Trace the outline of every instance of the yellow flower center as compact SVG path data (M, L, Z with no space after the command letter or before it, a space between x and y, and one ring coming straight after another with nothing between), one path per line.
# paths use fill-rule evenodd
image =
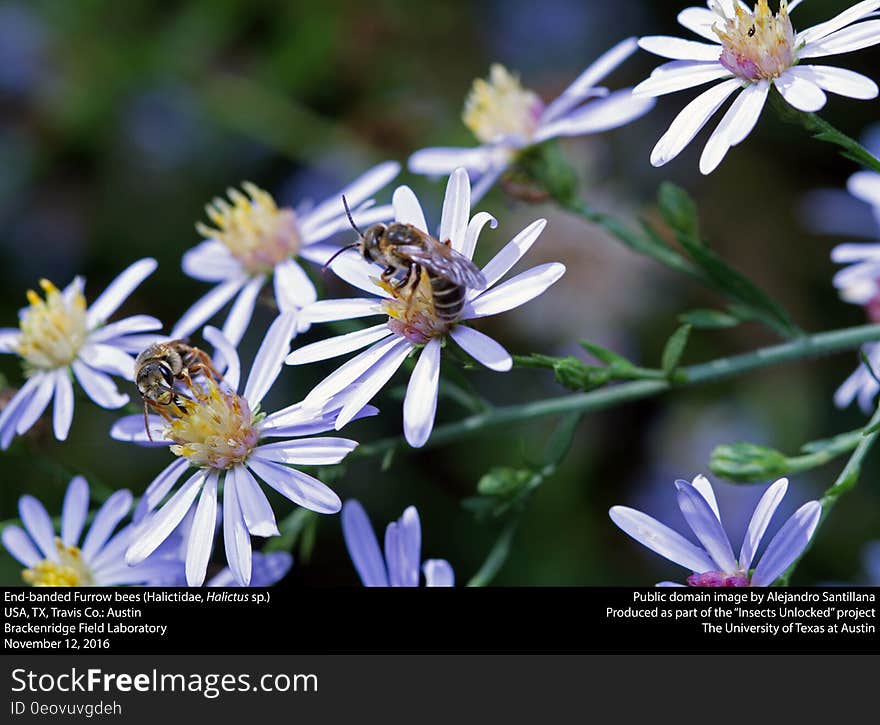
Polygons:
M86 319L86 300L78 291L66 302L61 291L45 278L39 283L46 296L44 301L34 290L27 291L27 298L30 305L23 313L20 322L21 336L19 340L17 352L24 360L27 367L40 369L54 369L69 365L76 357L88 334Z
M767 0L758 0L752 13L743 9L738 2L734 2L734 14L732 18L727 17L721 5L716 2L712 9L719 15L719 22L712 28L720 39L723 49L719 62L738 77L751 81L776 78L796 62L795 50L796 36L788 15L787 0L780 0L779 12L774 16L769 7Z
M414 290L408 285L400 289L380 280L373 280L393 297L383 301L383 311L389 315L388 326L394 331L416 344L424 344L434 337L441 337L448 333L452 324L439 318L436 312L430 279L423 269L418 286Z
M517 146L527 146L537 128L543 105L541 99L533 92L522 87L518 78L500 64L493 64L490 69L490 80L476 79L466 100L463 115L463 122L482 143L512 142Z
M75 546L67 546L56 536L55 543L59 558L58 562L48 559L42 560L31 568L22 571L22 578L25 583L34 586L91 586L95 585L92 573L84 561L80 549Z
M186 457L194 466L221 469L228 469L246 460L259 440L258 418L253 415L246 400L231 391L221 389L214 380L209 379L204 382L204 389L194 388L195 401L185 403L185 409L180 410L181 415L170 422L164 436L175 443L169 447L175 455Z
M229 201L219 197L205 207L207 215L214 227L199 222L196 226L197 231L206 238L216 239L223 243L250 273L268 273L281 261L297 254L301 243L296 214L289 208L279 209L270 194L251 183L245 182L243 187L247 195L234 188L227 190Z

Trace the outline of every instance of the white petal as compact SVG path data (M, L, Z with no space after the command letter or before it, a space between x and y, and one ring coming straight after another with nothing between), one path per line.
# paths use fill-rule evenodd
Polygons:
M591 134L618 128L642 116L655 106L654 98L633 95L632 89L623 89L610 94L607 97L591 101L550 123L540 127L534 139L537 143L554 137Z
M148 485L137 507L139 511L149 512L156 508L164 499L184 472L189 468L189 462L184 458L178 458L159 473Z
M43 556L53 561L58 561L58 555L55 543L55 531L50 517L44 506L33 496L26 494L20 498L18 504L19 516L27 532L42 552Z
M116 385L109 376L88 366L79 360L74 360L72 366L76 379L91 400L105 409L116 409L126 404L129 400L129 396L120 393Z
M105 322L124 302L132 293L158 266L156 260L151 258L146 258L134 263L116 277L113 281L88 309L86 317L88 328L92 329Z
M719 39L718 35L713 31L713 26L719 23L719 16L715 13L707 8L695 7L691 7L683 10L678 14L677 19L682 26L708 40L718 43Z
M391 586L417 587L419 583L419 569L421 542L420 522L417 511L414 506L409 506L398 520L387 525L385 539L385 555L389 578L389 582Z
M706 477L702 475L698 475L692 480L691 484L703 497L713 511L716 517L721 521L720 512L712 485Z
M115 491L98 510L81 547L82 555L85 561L89 561L96 557L119 523L130 511L133 499L132 494L126 489Z
M277 378L281 371L284 361L290 349L290 341L294 334L296 327L296 313L285 313L278 316L271 325L254 359L249 376L244 389L244 397L253 408L261 401Z
M454 571L448 561L437 559L430 559L423 563L422 568L426 582L426 586L431 587L450 587L455 585Z
M130 565L135 565L145 560L173 531L191 508L205 480L206 472L200 469L185 482L177 492L161 508L144 519L140 524L136 525L131 544L126 552L125 560Z
M18 348L19 340L21 336L21 332L19 328L0 328L0 353L14 353Z
M162 328L162 323L158 319L145 315L135 315L99 328L91 333L88 339L89 343L110 342L115 338L125 335L136 333L152 332Z
M298 505L318 513L337 513L341 508L341 502L336 494L318 479L296 470L282 465L257 459L252 457L248 462L248 467L258 476L284 496Z
M485 266L482 271L487 283L487 288L493 287L528 251L547 225L546 219L538 219L519 233L498 252Z
M23 435L33 426L43 413L51 400L55 389L55 375L50 373L41 374L39 385L34 393L22 408L15 430L18 435Z
M443 242L450 241L452 248L460 252L464 249L465 235L470 216L470 183L467 171L463 168L457 168L448 180L442 211L439 234L439 240Z
M252 570L252 550L250 538L238 499L237 487L233 485L224 488L224 499L223 528L225 548L227 561L237 583L242 586L248 586L251 580Z
M878 97L878 86L873 80L861 74L849 70L826 66L812 66L804 65L791 68L788 72L813 83L826 91L847 97L863 100L868 100Z
M632 91L636 95L658 96L698 86L711 81L732 77L730 71L716 62L682 61L671 61L655 69L649 78L638 84Z
M203 331L202 337L216 348L216 352L214 356L214 362L227 385L232 391L237 392L239 387L241 368L240 359L235 348L220 330L212 326L206 326Z
M641 48L656 55L676 60L717 61L721 54L721 47L717 44L709 44L667 36L647 36L639 39L638 43Z
M822 508L818 501L812 501L805 504L794 513L772 539L760 561L755 568L751 581L751 586L769 586L803 553L813 536L821 518Z
M280 535L270 503L256 480L243 464L232 468L230 472L232 483L227 477L226 486L234 485L236 492L236 497L248 531L255 536L266 537Z
M217 517L217 501L218 473L214 470L207 478L205 484L202 488L190 531L185 562L186 577L188 586L199 587L204 583L209 559L212 551ZM228 502L228 492L235 487L226 487L227 495L224 504ZM228 504L225 508L225 516L229 516Z
M303 309L299 315L300 320L312 323L348 320L377 315L383 313L381 300L374 298L350 298L346 299L339 299L321 300Z
M148 423L152 441L146 432L143 415L139 414L133 414L118 419L113 425L110 432L110 437L117 441L136 443L143 446L152 447L168 446L172 443L164 437L168 426L159 415L148 415Z
M471 220L468 225L465 233L463 246L460 252L469 259L473 259L476 245L480 234L487 223L490 224L490 228L494 229L498 227L498 222L492 215L485 212L478 212Z
M56 440L66 441L73 418L74 408L74 392L68 369L55 371L53 410L53 429Z
M681 111L653 149L651 156L651 165L662 166L675 158L690 142L732 93L741 87L741 80L731 79L718 84L695 98Z
M352 249L341 254L335 258L330 266L334 274L344 281L353 286L374 295L383 296L389 296L375 281L379 276L382 270L379 266L365 260L356 250ZM316 245L315 249L308 250L308 258L317 263L325 264L328 259L339 251L340 247L331 247L327 245ZM320 304L331 301L327 300L315 304ZM307 252L305 250L302 256L307 256Z
M786 101L795 108L805 112L814 112L820 110L825 104L828 98L818 85L795 74L790 69L774 80L774 84Z
M865 171L860 171L850 176L847 182L847 190L855 197L874 206L880 206L880 173ZM856 261L862 259L875 259L880 261L880 245L860 244L838 245L832 253L832 260L836 262Z
M280 311L284 312L299 309L316 301L317 293L314 286L308 276L300 266L293 259L287 259L276 265L274 269L274 286L275 298Z
M550 263L537 266L478 296L469 303L465 311L464 319L470 319L497 314L512 309L528 302L541 294L561 277L565 272L565 266L559 263Z
M250 280L241 290L231 308L222 329L223 334L233 346L237 346L241 341L253 315L259 293L265 283L265 277L259 276Z
M372 327L319 341L302 347L290 353L286 359L286 363L290 365L299 365L332 358L355 351L393 334L385 322Z
M70 546L76 546L79 541L88 512L89 504L89 486L84 477L76 476L71 480L66 491L62 508L61 537L64 544Z
M216 286L193 304L174 326L170 334L171 338L179 338L186 337L191 334L217 313L244 285L248 280L248 276L235 279L231 279Z
M739 566L747 572L750 568L762 538L777 508L786 492L788 483L787 479L782 478L769 487L759 501L750 520L742 545L739 558Z
M680 509L692 531L721 571L729 573L736 571L736 561L728 538L718 518L706 500L694 486L684 481L676 481L677 498Z
M389 347L387 353L379 360L358 380L359 384L341 410L335 425L337 431L353 420L366 404L375 396L394 374L411 352L413 345L408 341L399 337L397 346Z
M369 520L363 508L357 500L349 499L343 507L341 516L343 534L346 547L364 586L371 587L380 586L385 587L389 586L385 561L374 532Z
M620 42L604 53L585 70L578 77L562 94L545 108L541 118L542 125L560 117L590 95L596 84L602 80L635 52L638 46L637 38L631 37Z
M462 167L477 173L483 173L491 167L493 158L490 147L479 146L474 148L453 148L445 147L420 149L410 156L408 162L408 168L412 173L434 176L448 176L457 168Z
M181 267L184 273L191 278L207 282L220 282L235 278L239 278L246 274L240 262L236 259L225 245L214 239L207 239L183 254Z
M491 338L473 328L458 324L451 332L452 338L473 358L489 369L500 372L508 372L512 367L513 362L509 353L501 345Z
M37 550L26 533L20 528L14 525L4 527L0 536L3 545L12 556L23 565L29 568L40 562L44 558Z
M797 53L800 59L842 54L872 46L880 42L880 20L869 20L836 32L816 42L809 43Z
M15 435L16 425L24 409L35 393L42 379L42 375L34 375L27 379L22 387L11 399L0 413L0 445L4 451L10 444Z
M714 568L714 563L707 553L686 539L682 535L642 512L624 506L614 506L609 511L609 515L613 522L626 533L644 546L667 559L697 573L709 571Z
M283 441L261 445L255 448L252 454L263 460L294 465L312 466L321 465L333 465L339 463L353 450L358 446L357 442L348 439L333 437L317 437L308 439Z
M403 351L408 352L412 347L411 343L395 335L388 339L379 341L369 348L341 366L323 380L306 396L304 403L308 406L313 406L321 403L350 385L387 356L399 354Z
M441 346L439 338L433 338L422 350L409 381L404 402L403 414L405 438L410 445L415 448L421 447L428 441L434 424L437 404Z
M302 223L304 228L312 228L318 224L335 216L344 216L345 212L341 197L344 195L350 207L354 208L358 206L365 200L389 184L400 173L400 166L397 162L389 161L377 165L367 171L335 195L320 204L311 211L304 215Z
M700 159L700 172L708 175L717 168L730 148L742 142L754 128L766 101L770 86L769 82L761 81L745 88L736 98L710 137Z
M80 359L91 367L109 374L118 376L130 381L134 381L134 359L128 354L124 352L117 347L110 344L96 343L90 343L81 348L79 354Z
M398 223L411 224L424 232L429 233L422 208L416 196L408 186L400 186L394 191L392 202L395 212L395 218Z
M865 0L855 4L831 19L822 23L807 29L797 35L797 45L809 45L826 37L839 30L848 26L880 8L880 0Z
M507 162L496 165L480 176L474 185L472 190L471 197L472 204L476 204L484 197L507 168Z

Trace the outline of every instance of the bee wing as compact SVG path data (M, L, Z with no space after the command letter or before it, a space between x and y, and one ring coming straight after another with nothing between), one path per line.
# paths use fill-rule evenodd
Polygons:
M426 247L411 245L397 247L398 252L435 274L443 277L456 284L479 290L485 289L486 285L485 277L477 266L469 259L449 246L444 244L434 242Z

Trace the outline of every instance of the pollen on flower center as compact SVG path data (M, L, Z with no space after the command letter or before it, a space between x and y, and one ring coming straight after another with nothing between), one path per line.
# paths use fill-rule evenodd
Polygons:
M59 558L59 562L48 559L43 560L22 572L22 578L25 583L34 586L91 586L95 584L93 575L83 559L80 549L75 546L67 546L56 536L55 543Z
M494 143L502 141L514 142L518 146L527 145L537 129L539 119L545 105L535 93L522 87L518 78L500 64L493 64L490 69L490 80L476 79L466 100L463 115L463 122L482 143Z
M278 263L298 253L301 241L296 215L292 209L287 208L279 209L270 194L251 183L245 182L243 188L247 195L232 187L227 192L230 201L219 197L205 207L207 215L214 227L199 222L196 226L197 231L205 237L220 240L250 273L267 273Z
M402 287L396 287L386 282L377 280L377 284L393 296L383 302L383 309L389 316L388 326L395 332L416 344L424 344L434 337L443 337L455 323L441 319L436 312L431 283L427 273L423 269L418 286L414 289L409 285Z
M180 416L171 420L164 436L173 442L169 449L176 455L185 457L196 466L220 469L228 469L239 463L245 461L260 439L258 419L254 416L246 400L235 393L221 388L214 380L207 379L202 390L195 386L192 391L196 400L186 403L185 409L180 410Z
M44 301L33 289L27 292L29 307L23 311L20 322L21 335L19 339L17 351L28 367L40 369L53 369L69 365L76 357L88 335L86 319L86 300L78 290L66 300L60 290L48 280L42 279L39 284L46 296Z
M719 2L714 2L713 9L719 16L719 22L712 27L722 43L723 49L719 60L722 65L737 76L750 81L776 78L796 62L795 48L796 36L788 15L787 0L780 0L779 11L775 16L770 10L767 0L758 0L752 13L744 10L739 2L734 2L734 17L727 17Z

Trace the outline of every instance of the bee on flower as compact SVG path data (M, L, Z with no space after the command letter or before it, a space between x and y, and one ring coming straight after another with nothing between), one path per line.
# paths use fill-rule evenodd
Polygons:
M31 289L27 294L29 306L19 312L19 328L0 328L0 353L15 354L20 358L26 381L0 413L0 448L7 449L15 435L23 435L37 422L51 402L53 407L53 429L56 439L63 441L68 436L74 413L74 379L93 402L105 409L117 409L129 402L129 396L119 391L111 376L132 380L134 372L134 354L159 336L152 334L163 326L158 319L144 315L136 315L107 324L109 319L133 292L158 266L155 260L147 258L135 263L122 272L92 304L88 305L84 294L85 280L78 276L62 290L46 279L39 281L44 297Z
M356 441L334 437L306 437L334 429L343 398L339 396L316 408L295 404L268 415L260 410L260 405L282 369L297 322L296 313L283 313L272 323L258 351L241 393L238 352L218 329L207 327L203 336L223 355L222 380L209 377L191 386L192 399L168 419L150 414L146 432L142 414L124 417L113 425L111 437L148 446L167 446L176 459L149 483L139 505L138 522L125 558L132 566L145 560L172 534L190 510L194 511L185 554L186 583L198 587L204 582L218 519L222 519L226 559L236 582L247 587L253 575L251 536L267 537L279 535L273 510L260 485L260 479L295 504L319 513L337 513L342 505L337 495L321 481L295 468L299 465L331 465L341 462L357 445ZM377 413L376 409L362 405L349 420Z
M399 172L399 164L387 161L372 168L339 193L311 208L279 208L270 193L250 183L245 183L242 191L235 189L228 190L228 199L217 198L205 208L210 224L198 222L197 230L206 240L184 254L182 264L183 272L194 279L215 284L213 288L191 306L172 329L171 338L187 337L206 323L235 297L222 328L223 336L236 347L241 340L253 314L260 291L270 281L273 286L275 302L280 313L296 311L318 299L315 287L298 260L302 259L322 263L329 249L323 242L347 227L348 223L341 199L343 194L354 207L354 215L361 225L390 218L393 212L388 205L373 207L369 197L391 182Z
M613 92L596 85L636 51L636 38L629 38L616 45L595 61L557 98L546 105L537 94L523 87L517 77L499 63L491 66L489 80L476 79L466 100L462 120L482 145L471 148L455 148L443 147L422 149L411 155L407 165L412 172L432 176L447 176L460 166L467 169L474 184L472 200L478 202L525 149L557 137L586 135L614 129L627 124L643 115L654 106L652 98L635 98L629 88Z
M777 14L771 11L767 0L757 0L753 10L739 0L709 0L708 7L689 7L678 14L679 23L709 43L666 36L650 36L639 39L640 48L671 61L656 68L648 79L636 86L634 95L653 97L718 82L687 105L653 149L650 162L655 166L662 166L678 156L728 99L736 93L736 98L708 140L700 160L700 171L706 175L716 169L731 148L743 142L757 123L772 87L795 109L805 112L816 112L826 104L826 92L856 99L874 99L879 93L874 81L854 71L802 61L847 53L880 43L880 20L868 19L880 6L880 0L865 0L854 5L830 20L799 32L794 29L790 14L801 2L780 0Z
M566 270L559 262L540 265L498 284L534 243L547 223L539 219L517 235L481 270L471 264L479 235L486 224L497 225L493 217L483 211L470 218L471 192L467 170L458 168L448 180L438 238L432 238L419 201L407 186L398 187L393 196L395 223L373 234L393 236L383 241L415 264L385 267L389 263L362 240L360 253L340 254L330 261L335 274L375 297L319 301L303 310L300 316L307 322L342 320L381 315L387 319L375 326L304 346L289 354L286 364L297 365L333 358L368 347L319 383L304 400L305 405L317 405L349 388L353 390L340 411L335 427L341 428L378 393L410 355L418 357L408 385L403 410L405 438L412 447L422 447L429 439L434 423L438 394L441 351L449 339L486 368L504 373L512 368L512 357L499 343L465 323L518 307L544 293ZM431 250L438 244L446 247L441 260L425 257L424 248L403 250L427 235ZM479 283L476 287L449 282L449 267L454 265ZM379 261L386 270L379 276Z

